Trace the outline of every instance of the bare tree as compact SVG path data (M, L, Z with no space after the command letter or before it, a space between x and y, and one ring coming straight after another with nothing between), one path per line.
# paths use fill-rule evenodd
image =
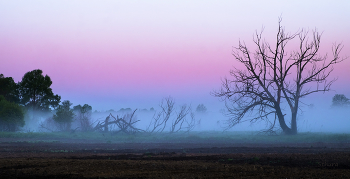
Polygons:
M195 114L192 112L190 114L190 120L186 120L187 126L186 128L186 132L190 132L191 131L195 128L196 124ZM200 119L197 124L199 125L200 123Z
M174 105L175 103L173 98L169 97L162 99L160 106L161 107L161 111L157 113L153 116L153 120L150 123L147 129L150 133L157 132L163 132L169 119L171 115L174 110Z
M180 106L180 108L179 112L175 111L174 105L175 103L173 98L169 97L162 99L162 101L160 105L161 109L161 111L160 112L156 112L146 131L150 133L154 133L163 132L166 127L168 123L170 118L174 115L171 114L174 112L176 113L175 117L171 123L170 129L170 133L174 133L186 129L187 132L193 130L196 124L194 114L193 114L191 106L184 105ZM191 121L186 118L190 113L191 115ZM183 126L185 122L187 125Z
M190 105L189 107L185 104L180 107L180 112L177 113L176 118L172 123L170 131L170 133L172 133L180 131L182 128L183 123L186 121L186 117L190 112L191 114L191 109Z
M231 117L227 121L227 129L231 128L238 123L245 121L249 121L253 123L257 121L264 120L270 124L269 130L275 127L277 119L281 128L285 134L297 134L297 115L300 108L300 99L313 93L329 91L331 86L336 79L327 80L330 74L333 70L334 65L346 59L338 56L343 47L341 44L334 44L332 51L332 56L330 60L326 55L322 56L318 55L320 47L321 35L317 30L312 31L310 39L309 32L302 30L293 34L286 33L284 29L281 25L281 18L279 18L279 26L275 44L271 45L264 40L261 33L256 32L253 39L256 49L254 52L250 51L244 42L239 41L239 46L233 50L233 55L237 61L244 65L244 70L236 69L230 71L231 79L225 78L222 82L222 86L221 90L213 93L214 96L222 98L225 102L227 109L227 114ZM291 121L289 127L286 123L285 115L280 104L285 101L291 114ZM299 40L297 50L287 53L287 44L295 39ZM248 120L243 120L243 116L250 116ZM274 121L271 121L272 116L275 116Z
M73 109L76 115L75 114L77 123L78 122L80 127L82 131L88 131L92 129L92 124L91 115L92 107L90 105L86 104L82 105L84 106L78 105L73 107Z

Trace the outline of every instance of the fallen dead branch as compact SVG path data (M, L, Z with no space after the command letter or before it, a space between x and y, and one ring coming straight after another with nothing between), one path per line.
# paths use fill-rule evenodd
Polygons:
M137 132L145 132L145 130L139 129L133 126L141 120L132 121L135 113L137 109L130 115L124 115L123 118L120 118L117 114L117 117L113 116L111 113L106 117L105 121L101 123L99 121L97 124L92 130L93 131L101 130L104 129L104 132L108 132L108 126L113 125L114 125L118 126L119 130L113 132L116 133L123 132L127 134L133 134Z

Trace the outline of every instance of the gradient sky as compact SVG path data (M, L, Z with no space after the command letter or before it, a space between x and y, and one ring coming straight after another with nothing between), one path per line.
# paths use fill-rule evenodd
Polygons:
M229 75L229 70L234 66L238 66L231 54L232 46L237 46L239 40L245 41L248 45L252 44L252 36L255 31L265 27L264 38L273 44L278 26L278 17L283 16L282 24L288 32L295 32L302 28L311 30L316 28L323 33L321 45L321 53L331 55L331 45L335 42L342 42L344 46L341 56L350 56L350 0L338 1L248 1L207 1L203 0L183 1L178 0L142 1L127 0L123 1L60 0L55 1L45 0L22 0L0 0L0 73L12 77L18 83L26 72L36 69L42 69L44 74L49 75L53 82L52 88L54 93L61 95L62 100L70 100L74 105L88 103L96 110L117 109L128 107L135 108L145 108L156 107L163 97L171 95L180 103L190 103L195 106L202 102L212 109L220 109L224 105L217 99L211 96L209 92L220 89L221 78ZM332 77L338 77L338 81L334 84L333 89L324 99L330 105L332 96L336 93L344 94L350 98L350 58L336 67ZM311 102L320 98L310 97Z

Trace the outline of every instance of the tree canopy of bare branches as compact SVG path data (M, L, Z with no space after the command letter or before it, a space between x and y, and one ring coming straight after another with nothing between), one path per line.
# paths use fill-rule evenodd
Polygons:
M174 98L169 97L162 99L162 100L160 105L161 111L157 113L157 111L153 117L153 119L150 123L147 129L150 133L157 132L163 132L166 126L169 119L170 119L171 115L174 110L174 105L175 103L173 99Z
M173 112L175 111L176 114L176 115L172 122L171 120L170 133L174 133L179 131L183 131L188 132L194 129L196 123L194 114L191 107L185 104L181 106L179 112L176 111L174 106L175 102L173 98L169 97L167 97L161 100L160 106L161 110L158 112L156 112L146 131L150 133L154 133L163 132L171 118ZM190 119L186 118L190 113ZM183 124L185 123L186 125Z
M221 90L214 92L213 95L224 100L226 105L228 114L230 118L227 121L227 129L231 128L235 125L244 121L249 121L253 123L257 121L264 120L270 124L268 131L271 130L276 126L276 119L285 134L297 134L297 115L300 108L300 99L314 93L329 91L331 86L336 79L328 79L332 71L334 65L346 59L339 56L343 47L342 44L334 44L332 50L332 58L325 55L319 55L321 39L321 35L316 29L312 32L301 30L293 34L286 33L281 24L282 19L279 17L279 25L275 43L271 44L265 41L262 37L262 33L256 32L253 39L256 50L254 51L249 50L246 44L240 41L238 47L233 49L233 57L240 63L244 65L244 69L235 68L230 71L231 79L226 78L222 80L222 85ZM290 125L287 125L285 115L281 103L288 105L287 110L290 110L291 117ZM291 46L287 46L296 40L298 41L298 48L288 53Z

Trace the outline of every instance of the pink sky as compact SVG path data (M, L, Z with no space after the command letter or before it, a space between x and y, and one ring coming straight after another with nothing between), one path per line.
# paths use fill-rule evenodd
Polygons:
M252 44L252 34L264 26L266 40L273 42L277 27L278 17L282 14L283 20L282 24L290 33L302 28L311 29L316 28L323 33L322 40L322 53L330 52L331 43L341 42L345 45L341 56L350 56L350 13L348 9L350 3L346 1L320 1L316 4L303 1L265 1L261 4L254 1L237 2L233 1L115 1L14 1L0 1L0 72L19 81L26 72L36 69L41 69L50 76L53 82L52 88L55 93L61 95L63 100L71 100L75 105L88 103L96 109L118 109L122 107L145 108L155 107L162 97L170 95L182 102L190 102L194 105L201 103L222 105L218 100L210 96L209 92L220 88L220 78L229 75L229 69L236 64L231 54L232 46L237 46L239 38L248 44ZM339 78L335 84L331 96L335 93L341 93L350 97L350 80L349 75L350 59L336 67L333 76Z

